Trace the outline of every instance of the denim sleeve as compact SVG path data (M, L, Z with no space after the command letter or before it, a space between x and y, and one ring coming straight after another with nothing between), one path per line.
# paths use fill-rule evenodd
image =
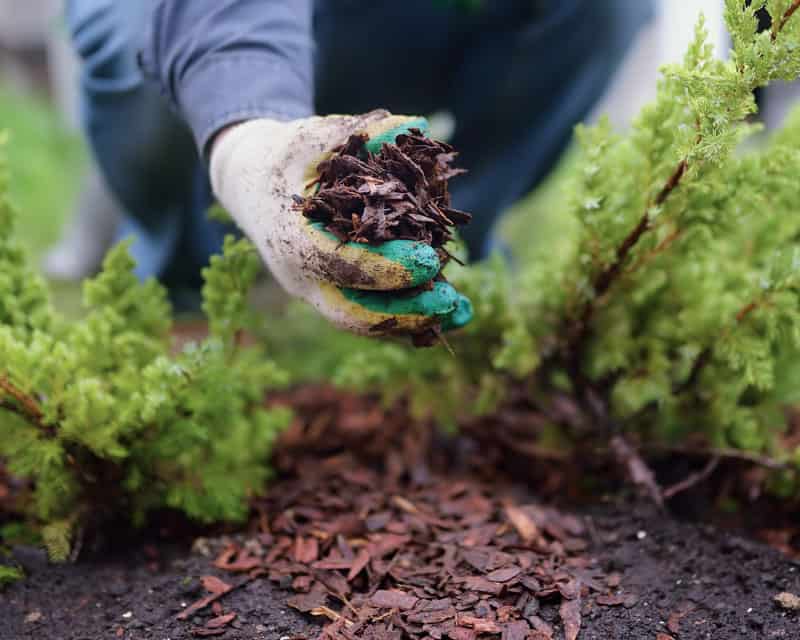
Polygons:
M241 120L263 117L288 120L309 115L313 112L313 69L312 0L152 0L152 9L140 61L146 74L156 79L171 102L190 127L201 153L215 133L225 126Z

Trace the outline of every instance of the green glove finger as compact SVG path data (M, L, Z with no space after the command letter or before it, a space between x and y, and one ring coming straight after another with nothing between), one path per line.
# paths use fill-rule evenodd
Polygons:
M396 292L385 292L365 291L353 289L341 289L343 296L348 300L357 304L374 313L390 316L422 316L430 318L437 317L447 317L457 309L459 296L453 287L447 283L436 282L432 289L413 296L398 296Z
M441 267L438 255L431 246L421 242L409 240L392 240L375 246L354 242L341 244L337 238L325 229L322 223L316 222L309 225L315 232L316 244L319 249L331 255L331 263L339 265L331 279L339 286L371 290L393 290L417 287L433 279L438 273ZM341 268L342 260L353 268L345 269ZM349 277L351 281L344 281L344 277Z
M407 121L401 125L385 131L370 138L365 146L368 152L377 154L384 143L394 143L398 135L407 134L412 128L419 129L426 136L429 130L429 125L427 119L423 117L419 117Z
M474 311L472 303L466 296L459 294L455 310L443 319L441 327L443 331L449 331L458 329L464 327L473 319Z
M449 331L463 327L472 320L474 312L470 300L456 291L450 284L443 282L435 282L432 289L411 297L398 296L389 292L369 292L351 289L341 289L342 295L348 300L363 307L370 312L386 316L420 316L441 321L442 330Z

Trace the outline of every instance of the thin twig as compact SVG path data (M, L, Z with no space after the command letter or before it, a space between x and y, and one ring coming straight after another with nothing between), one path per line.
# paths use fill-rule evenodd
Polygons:
M455 255L450 252L443 246L437 249L442 252L447 260L452 260L461 266L466 266L464 261L463 261Z
M669 500L677 495L690 489L708 479L718 466L721 460L720 456L712 456L707 463L700 471L691 474L683 480L664 489L662 493L665 500Z
M573 454L568 451L562 451L538 445L534 443L526 441L519 441L507 435L500 433L497 438L501 443L518 452L532 459L541 460L563 464L569 461L573 458Z
M433 327L432 329L437 339L445 348L449 353L451 357L455 357L456 353L455 351L447 339L444 333L441 329L437 327Z
M18 414L27 421L37 427L48 435L53 435L53 429L43 423L44 415L36 400L17 387L5 376L0 375L0 391L11 397L14 402L0 401L0 408L5 409Z
M771 34L771 40L774 42L779 34L783 29L788 21L792 16L800 7L800 0L795 0L789 8L785 12L779 21L773 23L773 26Z
M588 337L591 320L596 308L597 302L609 289L623 270L626 261L631 251L650 228L650 204L635 227L628 234L616 250L615 260L596 276L593 285L593 297L585 303L575 322L566 348L567 360L570 364L568 368L571 376L574 380L580 379L579 372L581 365L585 343ZM678 164L653 201L656 206L662 206L679 185L685 174L688 167L687 159L683 159Z
M187 619L196 612L201 610L212 604L232 592L248 584L264 573L264 570L259 568L251 572L243 579L236 584L230 585L223 591L214 592L190 605L175 617L179 620L183 620Z
M652 470L642 457L637 449L623 436L618 434L610 439L610 449L618 463L624 466L633 483L643 489L655 504L663 509L664 504L664 496Z
M711 347L706 347L700 352L693 365L689 375L684 383L677 385L673 388L673 393L677 395L683 393L693 387L699 380L700 375L704 369L711 361L713 353ZM761 301L753 301L741 308L735 315L736 325L740 324L754 311L761 305ZM732 328L728 327L724 332L720 339L724 340L731 334Z
M690 389L696 385L703 370L711 362L712 352L711 348L707 347L698 354L693 364L687 379L682 383L673 387L673 395L679 395Z
M615 261L597 276L594 283L595 298L602 296L609 288L619 274L630 252L637 244L641 238L650 229L650 218L649 211L651 207L648 206L647 210L643 215L639 222L623 241L617 249ZM688 164L685 158L677 166L655 198L655 206L661 206L680 183L686 171ZM592 312L590 300L583 312L584 319L588 320Z
M656 257L667 250L675 241L681 237L682 233L682 229L675 229L654 248L642 256L626 270L626 273L633 273L637 271Z
M759 304L757 301L753 301L741 309L736 315L736 319L737 323L741 323L751 312L758 308Z
M726 460L744 462L776 471L798 469L792 463L775 459L761 454L741 450L726 448L702 448L690 446L654 444L645 445L645 450L652 452L671 453L697 457L714 457Z

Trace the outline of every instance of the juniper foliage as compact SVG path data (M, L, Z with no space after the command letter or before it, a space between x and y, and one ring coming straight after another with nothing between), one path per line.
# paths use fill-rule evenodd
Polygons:
M124 243L111 250L105 260L101 274L84 284L85 318L69 324L53 311L46 285L30 266L13 233L15 215L6 197L8 176L0 166L0 451L11 474L31 481L32 490L27 501L27 515L42 526L42 535L53 558L64 559L70 554L75 532L113 513L127 515L140 524L150 510L168 507L178 509L200 521L238 520L246 516L248 493L262 488L270 476L269 453L275 437L288 420L287 411L263 407L265 390L285 384L286 376L257 346L239 349L237 337L245 318L245 298L258 269L258 259L249 243L227 238L223 255L215 257L205 272L204 298L211 329L209 338L173 354L170 342L171 311L163 288L154 281L139 283L133 273L134 263Z
M0 565L0 589L6 585L22 579L23 575L22 571L15 567Z
M539 243L513 274L499 261L451 273L449 277L475 301L476 320L461 336L450 339L457 357L439 351L420 354L395 345L381 345L352 355L337 370L341 384L389 390L390 395L410 390L420 410L452 417L485 413L520 397L563 434L575 427L575 416L560 415L556 400L568 396L582 414L583 425L604 436L627 431L650 443L701 440L710 448L764 453L800 465L800 452L787 449L785 408L800 401L800 149L800 110L794 112L781 130L762 144L741 144L759 132L749 117L757 111L752 91L776 80L795 80L800 73L800 1L745 2L725 0L725 16L734 46L728 61L714 59L702 18L683 62L664 67L655 102L644 109L627 135L615 134L606 122L577 129L579 148L563 194L540 219L527 221L529 229L560 227L552 242ZM760 33L755 13L765 7L773 18L771 29Z

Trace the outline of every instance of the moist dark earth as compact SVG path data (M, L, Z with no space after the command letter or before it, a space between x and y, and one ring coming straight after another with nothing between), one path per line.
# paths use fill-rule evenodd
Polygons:
M605 572L620 572L628 600L619 606L584 606L580 638L588 640L749 639L800 638L800 615L780 608L772 599L780 592L800 593L800 565L771 548L704 525L684 523L659 514L645 505L617 504L595 508L582 514L591 532L592 545L589 552ZM154 563L151 550L137 549L124 557L82 560L74 565L50 566L41 550L17 549L16 556L29 577L0 594L0 639L81 640L108 638L175 640L195 637L192 632L217 615L207 608L183 622L175 619L184 607L204 594L197 581L203 575L216 575L234 586L241 579L211 568L211 560L198 552L175 552L170 560ZM233 590L220 600L224 614L236 611L236 618L219 637L230 639L316 638L321 628L314 621L285 605L290 594L262 577ZM555 628L555 638L563 637L556 608L542 607L540 615Z

